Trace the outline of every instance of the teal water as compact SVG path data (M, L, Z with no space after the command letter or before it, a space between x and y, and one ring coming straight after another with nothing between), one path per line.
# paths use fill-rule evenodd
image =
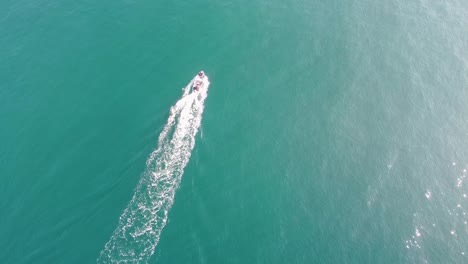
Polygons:
M162 227L158 221L137 244L118 239L126 252L144 252L138 263L468 263L468 172L468 2L415 0L380 3L373 1L93 1L1 1L0 7L0 263L104 263L133 258L116 253L113 259L102 259L102 253L122 227L119 220L132 205L151 166L147 164L172 113L170 109L181 99L182 90L200 69L206 70L211 83L199 127L190 125L182 137L195 145L176 161L188 158L177 183L171 185L175 200L167 208L167 222ZM150 224L153 215L135 216L133 223ZM150 204L162 201L158 191L155 196L144 196Z

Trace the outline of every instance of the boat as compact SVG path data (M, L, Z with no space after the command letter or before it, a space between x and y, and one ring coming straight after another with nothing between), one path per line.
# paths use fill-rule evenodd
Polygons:
M200 71L195 78L192 84L192 92L196 92L199 91L203 86L205 78L206 80L206 76L204 72L205 71Z

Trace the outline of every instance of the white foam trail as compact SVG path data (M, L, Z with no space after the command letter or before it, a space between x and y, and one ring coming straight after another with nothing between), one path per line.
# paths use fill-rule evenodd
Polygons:
M202 115L209 85L209 79L205 76L204 85L198 92L190 93L190 88L195 78L185 87L182 98L171 108L169 118L158 139L158 146L148 159L145 171L128 206L120 217L118 226L100 254L97 263L147 263L154 252L159 240L161 232L167 222L168 214L174 200L175 193L180 183L184 169L188 162L195 143L195 138L202 119Z

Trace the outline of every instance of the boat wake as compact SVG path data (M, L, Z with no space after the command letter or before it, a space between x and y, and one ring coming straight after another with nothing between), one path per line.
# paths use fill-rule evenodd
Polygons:
M100 254L97 263L147 263L154 252L159 240L161 232L166 224L169 212L174 200L175 193L180 183L184 169L188 162L195 143L195 138L202 119L202 115L209 84L208 78L205 77L202 88L198 92L189 93L195 78L185 87L182 97L175 105L171 107L169 118L159 137L157 149L151 153L147 161L145 171L135 190L134 196L120 217L118 226Z

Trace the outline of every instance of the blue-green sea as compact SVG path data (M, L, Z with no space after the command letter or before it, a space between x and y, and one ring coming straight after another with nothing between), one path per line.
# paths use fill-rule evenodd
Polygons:
M243 263L468 263L468 2L463 0L394 0L390 1L352 0L237 1L191 0L104 0L100 1L8 0L0 1L0 264L99 263ZM190 93L186 88L201 69L208 74L202 91Z

